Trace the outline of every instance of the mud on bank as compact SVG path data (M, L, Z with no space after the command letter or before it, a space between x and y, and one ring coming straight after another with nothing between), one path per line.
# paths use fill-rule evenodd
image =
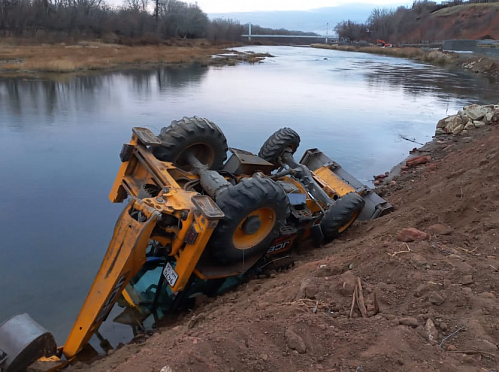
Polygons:
M118 350L89 366L78 364L72 368L96 371L272 371L492 371L498 365L499 323L496 315L499 308L499 238L499 191L497 184L499 173L499 125L493 124L470 132L465 135L441 137L414 153L430 157L430 161L412 168L378 190L397 208L394 212L377 220L356 224L340 239L320 250L303 246L294 269L254 280L221 297L201 303L192 313L182 315L177 322ZM365 313L354 298L361 282Z

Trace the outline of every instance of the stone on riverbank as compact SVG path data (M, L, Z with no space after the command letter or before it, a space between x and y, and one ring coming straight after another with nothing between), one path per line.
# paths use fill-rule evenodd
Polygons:
M489 124L499 122L499 105L481 105L471 104L473 105L466 106L455 115L452 115L440 120L437 124L435 135L441 135L448 134L457 135L465 133L469 130L476 128L483 127Z

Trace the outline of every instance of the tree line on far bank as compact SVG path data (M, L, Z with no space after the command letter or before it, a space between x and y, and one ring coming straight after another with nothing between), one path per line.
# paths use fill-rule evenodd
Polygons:
M111 7L103 0L0 0L0 35L44 38L49 37L56 40L87 37L134 41L142 43L152 43L171 38L207 38L214 41L242 41L241 35L248 32L247 25L242 25L237 21L229 19L221 19L210 20L197 4L190 4L177 0L124 0L122 7ZM252 33L279 34L287 33L300 34L306 33L264 28L254 25Z
M465 30L477 30L484 29L493 24L497 14L497 6L479 14L479 18L471 17L467 19L449 18L433 19L429 16L438 10L464 4L485 3L495 3L499 0L470 0L466 1L458 0L447 1L439 4L435 1L423 0L414 1L411 7L400 6L394 10L375 8L365 23L354 22L349 20L336 25L335 29L340 39L347 41L363 41L374 42L378 39L393 43L428 43L441 40L442 37L453 38L466 38Z

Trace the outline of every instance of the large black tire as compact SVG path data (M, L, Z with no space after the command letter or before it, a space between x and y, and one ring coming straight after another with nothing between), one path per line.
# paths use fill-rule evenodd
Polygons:
M188 171L192 168L184 155L188 152L192 152L200 162L208 166L209 169L217 170L222 168L222 166L227 157L228 148L226 139L220 128L214 123L207 119L195 116L193 117L185 117L180 120L173 120L170 126L162 128L158 137L162 142L162 146L154 147L152 152L158 160L171 162L177 167Z
M320 226L326 242L330 241L338 237L353 224L364 207L365 203L362 197L358 194L354 192L351 192L338 199L335 204L328 209L321 222Z
M300 142L300 138L298 134L293 130L289 128L281 128L270 136L265 142L261 148L258 154L259 157L275 165L275 166L279 166L279 158L285 150L290 149L293 154L298 148Z
M263 256L272 241L277 235L281 224L285 222L288 211L288 206L286 194L275 182L267 178L254 177L243 179L239 184L230 187L216 199L216 203L226 216L219 222L208 244L211 255L217 263L226 264L241 262L245 259L258 255Z

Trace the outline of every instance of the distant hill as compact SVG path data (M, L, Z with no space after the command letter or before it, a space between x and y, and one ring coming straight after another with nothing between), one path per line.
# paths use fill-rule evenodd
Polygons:
M383 6L378 6L371 4L353 3L346 5L321 8L305 11L266 11L246 12L224 13L208 13L209 19L221 18L238 20L241 24L245 24L249 22L263 27L276 28L284 28L290 30L325 33L326 29L326 23L329 23L329 27L330 33L338 22L349 19L358 22L365 22L374 8Z

